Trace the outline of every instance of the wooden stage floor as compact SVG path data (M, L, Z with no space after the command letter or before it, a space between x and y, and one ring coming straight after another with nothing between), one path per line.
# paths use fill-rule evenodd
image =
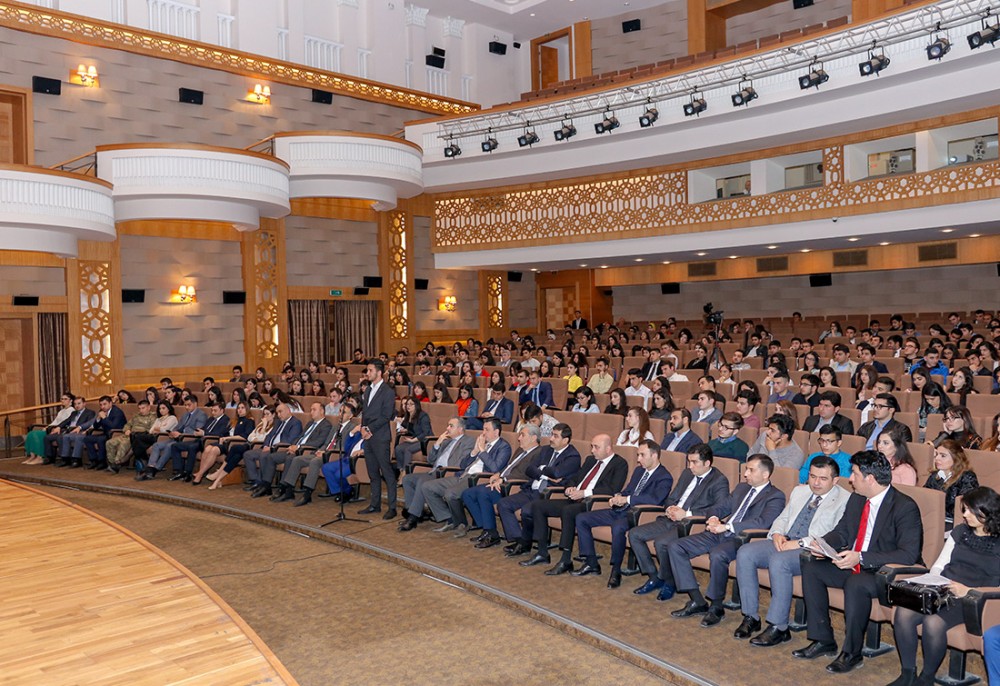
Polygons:
M282 684L293 686L297 683L248 625L220 598L191 573L160 550L104 518L61 499L24 486L0 480L0 575L3 601L0 608L0 684L29 686L171 684L225 685Z

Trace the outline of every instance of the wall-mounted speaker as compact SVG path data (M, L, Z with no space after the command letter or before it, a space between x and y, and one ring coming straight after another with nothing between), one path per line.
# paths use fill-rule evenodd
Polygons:
M443 58L446 54L446 50L442 48L436 47L432 47L432 54Z
M680 293L680 283L674 282L670 282L666 283L661 283L661 294L665 295L678 294Z
M489 52L493 54L501 55L505 55L507 51L507 44L497 41L489 41Z
M521 43L516 41L515 40L512 44L515 49L520 49L521 47Z
M122 289L122 303L144 303L145 299L145 289Z
M364 276L363 279L363 286L366 288L378 288L382 287L383 283L382 277L378 276Z
M365 296L369 294L369 288L361 287L355 287L353 293L356 296Z
M521 282L523 277L523 273L519 271L508 271L507 276L508 283L517 283Z
M199 90L186 88L179 88L179 102L184 103L198 105L203 105L204 97L204 92Z
M314 89L312 91L312 102L329 105L332 104L333 94L330 92Z
M822 273L818 274L812 274L809 276L810 286L814 288L824 287L828 287L832 286L832 275L829 273Z
M607 297L612 297L613 295L613 289L606 289L602 291L603 295Z
M418 291L425 291L429 289L429 279L414 279L414 289Z
M32 76L32 89L34 93L57 95L61 95L61 80L38 76Z
M39 296L25 296L12 296L12 306L38 307L39 303Z
M246 291L223 291L223 304L237 304L241 305L246 303Z
M641 19L633 19L633 20L622 21L622 27L623 33L628 33L637 31L641 30Z
M814 0L793 0L793 9L801 9L812 6L814 4Z
M441 69L443 69L445 65L445 58L441 56L432 54L425 57L425 65Z

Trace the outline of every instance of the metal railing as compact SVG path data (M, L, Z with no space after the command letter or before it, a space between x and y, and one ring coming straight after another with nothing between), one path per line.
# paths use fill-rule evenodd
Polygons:
M23 436L27 433L26 429L37 423L45 423L43 411L61 406L61 402L56 402L0 412L0 417L3 421L4 457L10 459L13 455L13 435ZM27 416L18 427L24 429L23 433L13 434L12 429L12 417Z
M51 166L50 169L95 177L97 176L97 155L95 151L69 159L61 163Z

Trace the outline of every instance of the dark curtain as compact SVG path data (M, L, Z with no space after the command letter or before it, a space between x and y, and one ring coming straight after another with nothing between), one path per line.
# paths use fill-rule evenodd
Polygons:
M342 362L350 360L355 349L361 348L369 358L377 354L378 303L374 301L329 301L332 333L330 353L333 361Z
M38 313L38 322L39 343L38 352L38 368L40 392L39 404L57 403L63 393L70 390L80 391L78 389L69 389L68 363L67 357L68 341L67 335L68 317L67 313ZM50 414L54 416L54 409Z
M324 363L330 347L330 331L326 300L288 300L290 335L289 339L292 361L298 367L306 366L312 359Z

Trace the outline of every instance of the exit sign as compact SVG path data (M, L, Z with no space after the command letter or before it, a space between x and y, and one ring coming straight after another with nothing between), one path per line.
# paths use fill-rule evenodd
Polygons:
M341 289L331 289L329 292L330 296L342 296L343 294L343 290Z

